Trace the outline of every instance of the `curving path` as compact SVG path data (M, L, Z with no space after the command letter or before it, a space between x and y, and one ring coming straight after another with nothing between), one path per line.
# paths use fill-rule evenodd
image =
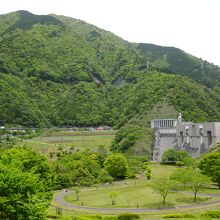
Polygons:
M173 207L159 208L116 208L92 207L76 205L65 201L64 198L64 197L73 193L74 193L74 191L69 189L67 192L60 192L55 196L54 200L59 204L63 207L62 208L69 210L88 211L92 212L97 211L112 213L119 212L131 212L142 213L152 211L171 210L179 209L183 209L204 207L210 205L216 204L220 204L220 200L205 202L198 204L178 205ZM198 194L202 196L220 197L220 194Z

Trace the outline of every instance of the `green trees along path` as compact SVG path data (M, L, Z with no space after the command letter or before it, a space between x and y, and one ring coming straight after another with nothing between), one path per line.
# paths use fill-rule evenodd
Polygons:
M191 168L182 168L178 170L177 170L171 175L171 179L175 180L181 183L181 188L179 189L191 190L194 196L194 197L193 201L196 202L197 196L198 193L202 191L207 187L210 182L209 178L206 176L202 174L197 170L195 170Z
M169 179L168 177L163 177L165 178L159 178L153 181L153 183L151 185L152 189L157 193L162 196L163 200L163 205L167 204L166 203L166 199L168 195L174 191L177 187L177 182L174 181Z

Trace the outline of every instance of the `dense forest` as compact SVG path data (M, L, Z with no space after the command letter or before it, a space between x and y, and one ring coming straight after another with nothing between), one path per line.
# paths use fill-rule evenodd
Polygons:
M120 129L113 149L127 149L126 143L126 129L132 129L136 131L137 135L143 133L143 127L148 125L150 119L156 117L176 117L180 110L185 119L197 122L208 121L215 121L220 119L220 68L212 64L184 52L176 48L163 47L150 44L138 44L130 43L108 32L79 20L67 17L54 15L34 15L26 11L19 11L0 16L0 125L7 126L45 127L66 125L81 126L109 125ZM158 106L161 108L166 107L173 110L170 111L157 112Z
M171 47L164 47L151 44L145 44L141 43L136 47L142 54L148 57L148 59L156 69L163 72L170 73L178 74L186 76L194 80L200 84L207 86L209 88L213 88L220 85L220 68L212 63L210 63L205 60L199 59L179 49Z

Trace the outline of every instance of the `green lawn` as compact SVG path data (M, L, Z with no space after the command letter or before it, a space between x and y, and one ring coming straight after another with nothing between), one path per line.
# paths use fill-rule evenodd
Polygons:
M179 168L175 166L163 165L158 164L155 164L151 165L152 172L152 176L151 180L152 179L160 177L169 177L175 169L177 169Z
M162 202L161 196L153 192L149 185L151 181L142 179L131 179L127 180L114 182L114 184L108 185L100 185L97 187L92 187L82 188L79 194L79 201L76 201L75 193L74 192L65 198L65 200L74 204L82 205L82 201L84 206L98 207L125 207L136 208L137 206L140 208L159 208L163 207ZM202 207L193 207L185 209L172 209L174 210L159 209L156 211L147 211L146 213L140 214L142 218L141 219L152 219L158 220L164 219L163 216L167 214L179 214L190 213L196 216L191 219L200 219L204 220L207 218L201 218L199 214L209 210L219 210L219 204L213 204L208 206ZM193 196L189 194L177 193L172 193L167 196L167 207L171 206L187 204L193 204ZM175 169L179 168L174 166L151 164L152 172L152 180L158 177L169 176ZM63 216L71 218L70 216L74 216L82 212L79 210L63 209ZM220 190L218 190L216 186L210 184L210 188L206 189L201 193L209 193L220 194ZM116 204L112 206L110 196L108 195L112 192L118 192L118 197L116 200ZM199 197L197 202L203 202L207 201L206 196ZM114 213L110 212L108 214L118 215L122 211L114 211ZM218 197L214 197L208 201L213 201L220 198ZM50 209L49 213L54 213L54 209ZM107 213L100 211L95 212L100 214ZM88 211L83 211L83 213L91 213Z
M153 192L152 190L147 184L144 186L128 186L116 188L99 189L95 189L88 191L88 190L80 192L80 201L76 201L74 192L72 195L66 197L66 200L73 203L81 205L83 201L84 206L101 207L142 207L155 208L162 207L162 200L161 196ZM193 198L192 195L187 195L179 193L173 193L167 196L167 205L172 206L182 204L189 204L193 202ZM109 194L112 192L118 192L118 197L114 206L111 205L111 200ZM199 198L197 202L205 201L207 198Z
M58 132L59 133L55 133L45 136L44 135L28 140L24 140L18 143L18 145L25 145L40 153L42 153L48 156L49 156L51 151L56 153L59 151L72 151L77 150L90 149L96 151L99 145L104 145L108 151L110 147L115 135L115 131L96 132L85 132L81 131L83 132L62 133Z
M81 205L82 203L86 206L101 207L142 207L155 208L162 207L162 197L158 194L153 191L150 186L151 180L137 179L139 180L128 180L116 182L112 185L108 185L106 189L104 186L85 188L80 193L80 201L76 201L75 195L74 193L66 197L66 200L72 203ZM189 204L193 203L193 196L188 194L184 194L179 192L180 193L172 193L167 196L167 206L171 206L183 204ZM163 165L159 165L151 165L152 171L152 180L159 177L170 176L173 171L178 168L174 166ZM116 200L116 205L112 206L111 201L109 194L113 192L117 192L118 196ZM205 196L198 198L197 202L202 202L207 200Z

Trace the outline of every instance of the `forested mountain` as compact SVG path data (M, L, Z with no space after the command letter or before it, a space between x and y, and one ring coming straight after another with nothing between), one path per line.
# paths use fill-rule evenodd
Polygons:
M79 20L67 17L54 15L34 15L25 11L19 11L0 16L0 125L38 126L42 127L56 125L68 125L83 126L107 124L118 128L130 123L135 118L145 117L151 110L151 115L155 113L153 108L160 103L170 106L177 112L182 111L185 119L195 121L220 120L220 102L219 95L220 75L218 67L194 57L174 48L165 48L153 45L129 43L111 33Z
M180 74L191 78L197 82L210 88L217 87L215 86L220 86L220 68L217 66L206 61L193 56L177 48L171 47L164 47L151 44L141 43L137 45L137 49L144 55L148 57L149 62L151 62L154 67L160 71L170 73Z

